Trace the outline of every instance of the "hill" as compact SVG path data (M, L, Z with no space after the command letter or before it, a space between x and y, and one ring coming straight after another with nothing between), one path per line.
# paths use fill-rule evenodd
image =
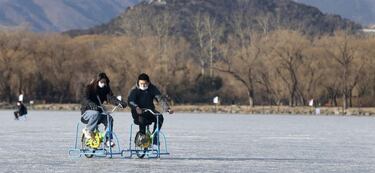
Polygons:
M279 28L283 28L303 31L308 34L314 34L331 33L337 29L346 30L355 30L361 28L361 26L347 19L344 19L337 15L327 15L323 13L317 8L295 2L291 0L249 0L245 1L241 0L204 0L170 0L160 1L154 2L142 2L130 8L118 17L114 19L110 22L87 30L77 30L67 32L71 35L92 34L107 34L111 35L124 34L139 34L148 30L155 29L156 25L167 22L171 27L171 33L179 35L187 36L194 32L193 24L198 16L207 16L214 21L216 26L223 27L225 33L233 32L233 23L241 18L241 20L246 20L246 25L254 29L261 30L273 30Z
M138 0L0 0L0 26L12 27L22 25L27 25L34 31L64 31L74 29L86 29L109 21L113 18L119 15L130 5L132 5L138 2Z
M338 14L344 17L365 25L375 24L375 1L373 0L296 0L294 1L303 3L317 7L321 10L326 13L333 14Z

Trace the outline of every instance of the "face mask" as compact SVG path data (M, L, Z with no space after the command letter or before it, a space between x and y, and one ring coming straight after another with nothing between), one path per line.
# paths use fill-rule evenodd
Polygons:
M17 106L20 106L20 103L17 103Z
M99 82L98 85L100 88L104 88L105 87L105 83Z
M143 90L143 91L148 89L148 86L139 86L140 89Z

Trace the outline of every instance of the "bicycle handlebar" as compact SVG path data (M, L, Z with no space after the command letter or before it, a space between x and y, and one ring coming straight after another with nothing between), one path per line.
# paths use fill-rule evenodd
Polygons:
M110 113L112 113L118 108L122 108L122 106L123 105L119 104L118 105L114 107Z
M97 96L98 102L99 100L100 106L98 106L102 109L103 113L108 114L110 114L114 112L117 108L121 107L122 109L122 105L120 104L119 104L113 108L111 112L107 112L99 97L100 96Z
M143 109L143 112L148 112L154 115L161 115L161 113L157 113L150 109Z

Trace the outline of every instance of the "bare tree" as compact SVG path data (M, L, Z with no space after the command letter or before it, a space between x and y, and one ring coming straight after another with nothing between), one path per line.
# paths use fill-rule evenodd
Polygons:
M221 48L222 58L220 62L218 62L215 68L218 71L226 73L230 75L236 80L242 83L245 88L246 86L249 103L250 106L254 106L255 86L258 74L259 69L255 68L261 63L262 49L261 50L262 39L261 35L256 33L251 33L251 43L246 46L241 44L241 39L233 40L229 40L230 44L225 45Z
M339 81L340 83L341 92L343 97L343 108L346 109L351 106L351 98L352 92L354 88L358 83L366 62L362 59L365 58L359 54L358 39L350 35L345 32L337 32L334 37L331 37L322 39L322 47L326 53L326 57L331 67L331 75L335 76L335 79Z
M215 18L210 16L210 14L203 14L199 12L193 17L191 22L194 30L195 39L194 39L197 44L198 50L199 48L198 54L201 70L201 75L204 76L205 74L205 70L209 65L209 76L213 78L213 68L214 58L217 54L216 49L223 34L223 28L217 23Z
M317 100L323 95L325 90L323 86L323 81L326 80L325 73L324 64L323 66L324 58L323 59L321 55L322 55L322 51L320 51L317 47L312 44L304 51L305 56L300 73L300 80L298 88L298 94L300 97L300 102L304 103L305 106L306 104L308 99L312 99Z
M304 52L308 46L309 42L306 38L296 31L281 30L273 33L271 42L274 43L272 50L274 58L275 69L279 76L286 86L288 90L289 94L289 106L296 106L297 104L296 100L298 96L299 84L299 76L301 68L304 62L305 57Z
M154 32L158 42L158 45L156 45L158 58L159 68L159 72L158 79L162 85L162 89L164 93L168 90L166 89L170 82L169 63L173 57L170 57L168 53L172 47L171 48L172 45L168 43L174 38L170 36L171 29L175 26L175 20L171 14L167 12L163 12L162 14L158 14L151 23Z
M193 17L192 21L192 25L194 30L195 41L198 45L198 54L200 65L201 71L201 75L204 76L205 74L206 61L204 55L205 44L204 39L205 34L203 22L203 15L199 12Z
M275 23L274 18L274 16L270 13L266 13L268 14L263 14L256 17L256 20L262 31L264 35L268 35L269 32L274 28L273 24Z
M33 43L33 37L28 33L23 30L18 30L11 32L0 32L0 71L2 78L0 85L0 93L5 100L9 102L13 101L14 96L18 94L24 87L24 81L35 68L34 68L32 59L29 57L32 55Z
M210 77L213 77L213 69L214 57L216 54L215 48L216 48L218 44L221 37L222 37L223 31L222 27L217 25L216 19L207 15L203 17L204 22L204 26L206 33L206 39L207 51L209 62L209 66L210 74L209 72Z
M125 33L128 35L139 37L143 37L151 34L151 27L150 23L153 18L154 13L152 10L148 10L143 8L129 8L128 11L127 16L120 16L121 21L119 19L120 25L119 23L120 27L122 33L118 33L118 35L121 35Z

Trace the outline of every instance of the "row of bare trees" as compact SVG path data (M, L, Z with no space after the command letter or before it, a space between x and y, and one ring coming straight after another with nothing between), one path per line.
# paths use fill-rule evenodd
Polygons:
M258 99L257 103L262 103L267 100L272 104L289 104L289 106L306 105L308 100L313 99L317 100L322 104L329 104L335 106L339 104L346 108L353 106L354 98L357 106L370 106L374 97L374 80L373 72L375 54L373 49L375 38L348 34L344 32L336 32L333 36L309 37L295 31L285 30L279 30L269 34L249 33L248 38L248 42L245 46L241 46L242 38L236 38L229 41L221 50L223 55L216 65L216 69L230 76L240 82L247 93L250 105L254 106L254 99ZM337 101L341 97L341 101Z
M170 26L168 17L157 19L163 25L153 26L157 32L153 34L146 34L142 36L115 36L89 35L72 38L59 34L44 34L28 32L24 30L10 31L0 31L0 101L11 102L16 100L18 93L23 92L27 100L34 100L52 102L79 102L84 87L99 71L104 71L110 76L112 88L115 94L126 96L128 91L135 83L137 75L142 72L150 73L152 81L162 88L163 92L167 93L171 99L178 103L208 103L214 95L219 95L224 103L232 103L253 105L286 105L295 106L306 105L310 99L317 100L320 104L345 107L358 106L374 106L375 97L375 38L370 36L352 35L345 32L337 32L333 35L314 37L305 35L300 32L288 30L278 30L271 32L256 32L248 28L238 27L236 32L228 35L224 42L218 35L222 34L218 27L214 27L215 23L214 19L202 17L198 15L193 26L197 29L194 38L195 42L187 41L184 37L172 36L166 26Z
M187 70L193 68L193 62L185 58L185 51L188 50L188 44L182 39L170 37L164 41L165 48L160 48L160 37L146 37L142 38L128 37L115 37L94 35L72 38L59 34L45 34L33 33L22 30L17 31L0 31L0 74L2 79L0 82L0 91L1 101L10 102L15 101L18 95L23 92L28 100L38 100L50 102L79 102L84 86L99 72L103 71L109 74L112 81L111 85L114 92L120 95L126 96L129 89L135 84L137 75L142 72L146 72L151 74L153 80L162 87L166 93L167 86L177 84L179 79L188 79L189 76L196 76Z

